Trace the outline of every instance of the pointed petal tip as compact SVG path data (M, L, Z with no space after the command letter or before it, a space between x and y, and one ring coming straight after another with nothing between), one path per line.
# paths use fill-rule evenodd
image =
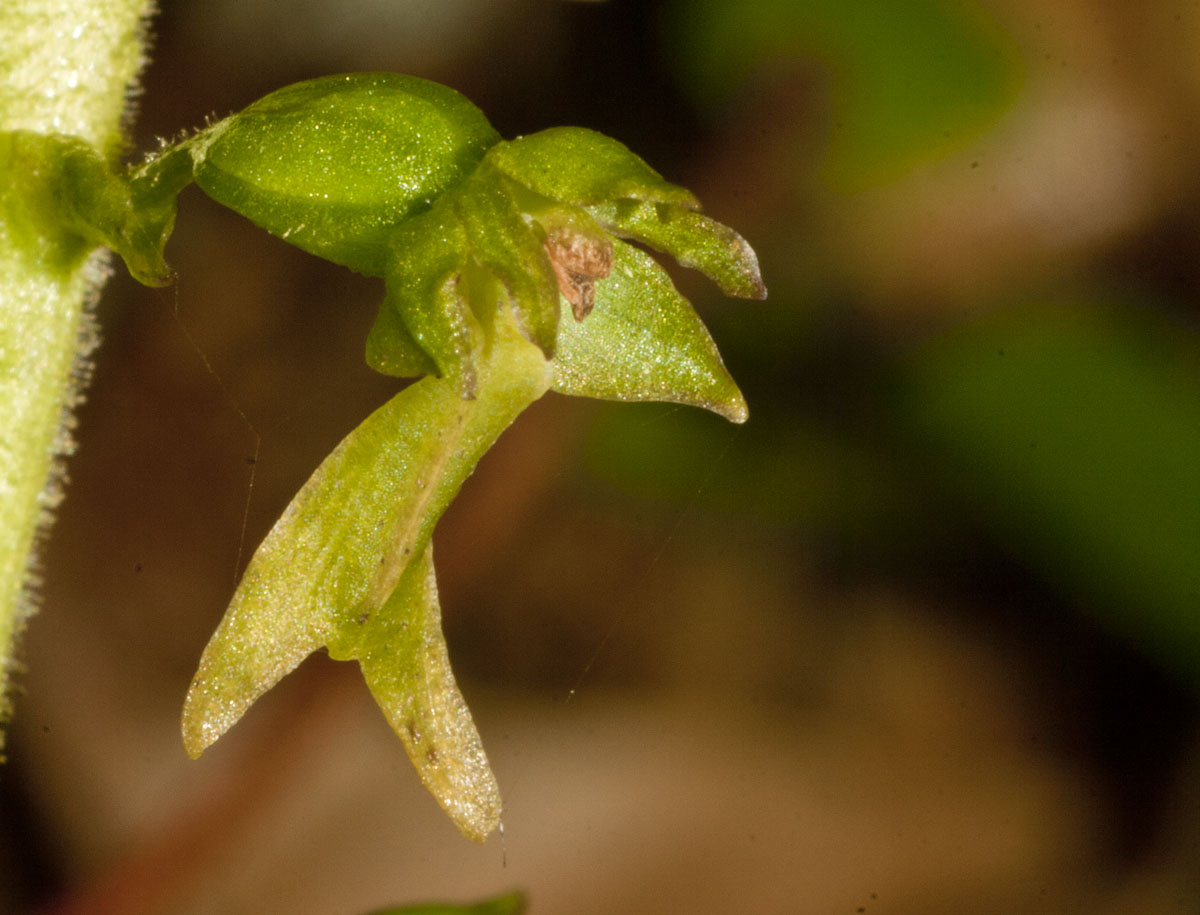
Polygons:
M500 825L500 813L498 809L493 817L489 817L481 821L454 818L455 826L463 837L478 844L483 844Z
M746 272L744 276L738 278L736 282L727 282L720 284L722 291L729 296L745 300L762 301L767 298L768 292L755 266L754 270Z
M233 700L212 692L210 686L197 677L189 688L181 716L181 734L185 751L192 760L197 759L214 743L237 722L253 700Z
M193 760L198 759L213 741L206 738L204 724L196 722L185 707L181 730L183 746L189 758Z
M719 415L735 424L744 424L749 418L748 405L739 391L736 396L722 403L713 405L711 409Z
M735 424L742 425L749 419L749 408L744 396L723 364L719 365L719 377L704 391L691 398L683 398L678 401L703 408Z
M726 291L737 297L750 300L766 300L768 291L763 280L757 254L743 237L729 229L733 239L732 249L734 262L740 269L736 278L730 287L724 287Z

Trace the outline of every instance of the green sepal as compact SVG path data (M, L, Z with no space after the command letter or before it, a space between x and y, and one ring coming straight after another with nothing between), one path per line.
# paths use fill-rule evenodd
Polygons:
M282 88L201 132L189 146L195 160L195 181L208 194L270 232L305 250L366 275L382 276L386 267L388 237L396 226L422 210L469 174L499 137L475 105L450 88L418 78L395 74L375 73L323 77Z
M393 307L381 305L367 338L365 359L369 368L386 375L402 378L415 378L430 374L436 375L438 370L431 357L416 343L397 310Z
M690 191L666 181L639 157L618 141L594 131L577 127L558 127L494 145L485 157L487 162L536 193L559 201L581 205L590 205L621 198L629 198L674 204L695 208L699 203Z
M672 256L682 265L698 269L716 283L726 295L748 299L765 299L767 292L760 273L757 256L746 240L731 228L692 209L670 204L638 201L626 199L602 204L588 208L595 219L616 235L636 240Z
M356 626L359 615L376 611L395 588L410 558L424 549L432 529L432 518L454 493L443 493L439 505L431 504L439 474L453 457L438 429L461 430L470 406L448 382L427 378L404 389L352 431L311 475L255 552L223 618L203 654L185 704L183 726L185 748L194 758L233 725L257 698L316 649L330 642L340 626Z
M395 612L410 620L415 611L425 626L425 639L432 638L433 596L422 573L405 581L414 560L426 553L434 525L484 452L521 411L550 388L550 367L539 350L524 339L510 317L500 312L481 356L476 399L464 400L453 381L427 377L404 389L352 431L312 474L254 554L226 612L204 652L185 701L182 724L185 749L194 758L230 728L256 700L313 651L326 645L342 656L366 657L380 695L389 696L389 685L428 669L429 656L391 656L392 672L383 672L384 648L393 634L386 616ZM491 808L487 799L450 795L437 797L465 836L480 839L491 821L468 819ZM457 705L432 703L428 708L444 716L439 734L465 728ZM363 627L380 614L386 615L368 629ZM453 788L457 781L436 782Z
M442 630L431 546L407 566L395 590L376 613L364 613L358 626L342 628L328 644L330 656L337 660L357 660L375 701L402 742L423 783L467 838L482 842L499 823L502 808L499 787L489 765L477 729L454 679Z
M472 258L501 284L526 338L539 347L547 359L554 355L560 308L559 292L555 276L540 239L518 210L508 189L497 175L482 170L463 184L454 195L454 205L464 229ZM483 308L491 310L497 303L484 299L478 303Z
M477 321L470 311L463 279L468 257L466 235L452 208L441 201L433 209L410 220L393 231L389 240L389 253L385 282L386 295L377 322L379 333L372 332L376 350L385 344L383 335L390 333L399 346L396 352L387 354L403 368L417 368L417 361L405 346L409 339L434 367L439 376L453 379L465 396L472 396L476 385L476 350L481 342ZM395 326L387 311L398 316L408 337L396 339Z
M596 284L594 310L584 322L561 322L552 389L564 394L622 401L667 401L703 407L739 424L749 416L744 398L724 365L714 342L689 302L676 290L668 275L648 254L618 240L614 243L612 271L606 279Z

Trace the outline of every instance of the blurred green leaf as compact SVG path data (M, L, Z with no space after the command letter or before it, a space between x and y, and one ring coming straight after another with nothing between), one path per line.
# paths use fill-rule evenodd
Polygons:
M515 892L478 903L461 905L447 904L422 904L375 911L369 915L520 915L526 910L526 901L522 892Z
M899 402L900 418L946 484L980 514L1015 552L1077 604L1194 681L1200 681L1200 358L1191 339L1186 346L1140 315L1101 309L1059 309L1013 311L966 329L919 353L911 364Z
M816 62L828 69L832 86L831 136L826 175L832 183L850 189L893 177L907 168L958 147L987 128L1015 97L1021 78L1016 48L975 3L942 0L696 0L674 5L669 24L676 68L685 86L703 108L724 104L740 85L756 71L784 72L798 64Z

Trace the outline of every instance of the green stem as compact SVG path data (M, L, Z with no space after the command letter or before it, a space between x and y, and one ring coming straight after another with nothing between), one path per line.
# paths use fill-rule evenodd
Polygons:
M16 639L33 608L30 576L31 558L39 529L44 530L61 493L61 474L56 463L70 452L70 413L87 373L86 357L96 340L89 307L105 278L107 259L61 225L62 215L29 205L39 197L34 186L48 171L35 155L25 155L12 139L16 131L78 138L111 159L119 152L128 89L143 61L143 25L152 5L146 0L24 0L6 4L0 14L0 213L0 419L0 725L8 718Z

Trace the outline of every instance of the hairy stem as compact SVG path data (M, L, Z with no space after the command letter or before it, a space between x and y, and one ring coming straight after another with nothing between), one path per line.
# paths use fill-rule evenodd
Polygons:
M0 725L8 718L15 642L33 607L31 572L34 544L60 495L61 473L56 463L70 452L70 415L87 372L87 355L96 338L88 309L106 275L107 258L63 226L62 217L44 203L53 196L38 193L37 184L52 169L13 140L15 131L79 138L110 159L119 154L129 88L143 61L144 20L151 10L149 0L23 0L0 8L0 203L0 422Z

